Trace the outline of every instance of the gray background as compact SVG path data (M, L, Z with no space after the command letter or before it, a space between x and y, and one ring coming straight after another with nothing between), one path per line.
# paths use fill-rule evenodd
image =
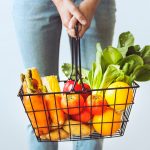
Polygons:
M21 59L12 21L11 14L11 8L12 2L7 0L0 2L0 150L28 150L27 144L26 133L26 125L28 121L20 101L19 100L16 95L20 86L19 75L23 70L23 65ZM126 131L124 136L120 138L106 139L104 143L104 150L130 150L134 149L139 150L150 150L149 134L150 136L150 116L149 118L150 110L150 99L149 101L150 82L146 83L140 83L140 89L138 89L136 96L135 105L134 105L130 116L130 120L127 126ZM140 1L134 0L117 0L117 20L115 32L113 45L116 46L119 33L130 30L136 38L136 42L142 46L150 43L150 19L149 15L150 5L150 0L144 0ZM70 62L69 55L69 49L67 38L64 30L63 32L61 44L61 55L60 64L67 61ZM68 149L72 148L72 142L66 142L64 143L60 143L59 150Z

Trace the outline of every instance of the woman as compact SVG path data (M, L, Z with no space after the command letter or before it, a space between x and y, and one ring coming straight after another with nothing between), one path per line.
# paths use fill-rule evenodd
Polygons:
M39 70L42 76L53 74L58 75L59 49L62 24L65 27L69 35L73 37L75 36L74 26L79 22L79 36L83 38L81 38L81 47L82 67L86 68L90 68L92 62L95 58L96 50L95 46L97 42L100 42L103 48L109 45L111 45L112 41L115 23L115 4L114 0L51 0L19 0L14 0L14 20L19 43L22 56L24 62L25 68L36 66ZM29 139L29 150L57 150L59 144L55 143L37 142L31 126L28 127ZM89 140L83 141L74 142L73 150L102 150L102 140Z

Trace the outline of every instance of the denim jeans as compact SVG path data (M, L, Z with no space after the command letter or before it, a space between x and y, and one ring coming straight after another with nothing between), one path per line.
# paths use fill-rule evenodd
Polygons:
M58 75L59 50L60 40L62 25L61 20L56 8L51 0L14 0L13 15L16 31L25 68L36 66L39 70L42 76L53 74ZM112 43L113 36L115 23L115 15L116 9L114 0L101 0L101 4L98 6L90 27L86 32L81 40L81 49L82 67L86 68L90 68L92 63L95 58L96 50L95 46L97 42L100 42L102 47L104 48ZM28 127L29 139L28 137L29 143L29 150L57 150L59 144L48 142L37 142L36 138L30 125ZM102 150L102 146L103 140L87 140L83 141L74 142L73 149L76 150ZM79 4L82 0L74 0L75 4Z

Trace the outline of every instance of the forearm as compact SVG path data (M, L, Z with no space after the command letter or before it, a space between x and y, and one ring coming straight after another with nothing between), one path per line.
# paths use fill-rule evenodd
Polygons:
M97 6L100 4L101 0L84 0L84 2L88 4L91 8L92 10L96 10Z
M62 2L64 1L62 0L52 0L56 7L59 8L57 7L61 6Z
M101 0L83 0L93 4L98 5L99 4Z

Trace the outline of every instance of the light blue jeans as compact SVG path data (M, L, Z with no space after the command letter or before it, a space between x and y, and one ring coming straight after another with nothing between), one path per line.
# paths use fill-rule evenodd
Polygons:
M34 66L38 68L42 76L47 75L54 74L58 75L59 50L60 40L62 25L61 20L56 8L51 0L14 0L13 15L18 39L22 56L24 62L25 68L32 67ZM95 46L97 42L101 42L102 47L104 48L109 45L111 45L114 31L115 21L115 15L116 9L114 0L101 0L101 4L98 7L90 27L84 35L84 36L81 40L81 48L82 66L85 68L90 68L92 63L95 58L96 50ZM28 127L29 139L28 137L29 143L29 150L57 150L59 144L48 142L37 142L31 126ZM88 140L86 141L82 141L74 142L73 149L76 150L102 150L102 146L103 140ZM77 4L81 2L81 0L74 0Z

